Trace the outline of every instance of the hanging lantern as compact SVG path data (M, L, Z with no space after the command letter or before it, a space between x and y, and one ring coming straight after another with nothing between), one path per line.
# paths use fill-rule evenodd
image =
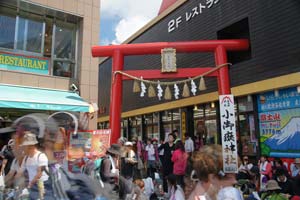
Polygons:
M134 80L133 87L133 92L135 93L139 93L140 91L140 86L137 80Z
M171 100L172 97L170 88L168 87L170 86L167 86L165 92L164 98L167 100Z
M187 83L185 83L183 88L183 92L182 96L185 97L189 97L190 95L189 87L188 87Z
M205 82L204 77L201 77L200 80L199 87L199 91L203 91L207 89L206 86Z
M154 87L153 87L151 83L148 89L148 97L151 97L149 98L154 97L156 96L156 95Z

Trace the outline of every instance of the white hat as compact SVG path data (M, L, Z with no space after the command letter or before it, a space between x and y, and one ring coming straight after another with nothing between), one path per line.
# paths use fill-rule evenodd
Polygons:
M35 134L32 133L28 131L23 132L25 133L23 142L22 142L21 146L33 145L38 144L38 142Z
M129 141L127 141L126 143L125 141L125 146L133 146L133 143Z

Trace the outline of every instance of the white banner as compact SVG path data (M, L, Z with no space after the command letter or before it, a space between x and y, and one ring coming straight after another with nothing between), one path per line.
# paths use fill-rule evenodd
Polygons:
M234 103L234 99L233 95L221 95L220 97L219 95L220 111L221 131L222 135L222 139L223 159L223 171L226 173L236 173L238 170L238 157L237 150L236 129L235 120Z

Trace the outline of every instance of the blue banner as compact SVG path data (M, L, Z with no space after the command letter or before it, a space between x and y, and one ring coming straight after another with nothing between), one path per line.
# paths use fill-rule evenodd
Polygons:
M279 96L275 96L275 92L274 91L268 92L258 95L257 101L258 105L258 112L272 111L277 110L288 109L295 108L299 108L300 106L300 93L297 92L297 88L287 88L289 89L279 90L278 95Z

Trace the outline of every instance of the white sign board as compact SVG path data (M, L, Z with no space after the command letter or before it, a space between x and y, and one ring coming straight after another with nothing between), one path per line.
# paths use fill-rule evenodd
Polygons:
M221 95L220 97L219 95L221 126L222 139L223 159L223 171L226 173L236 173L238 170L238 157L237 150L236 129L235 120L234 103L234 99L233 95Z

